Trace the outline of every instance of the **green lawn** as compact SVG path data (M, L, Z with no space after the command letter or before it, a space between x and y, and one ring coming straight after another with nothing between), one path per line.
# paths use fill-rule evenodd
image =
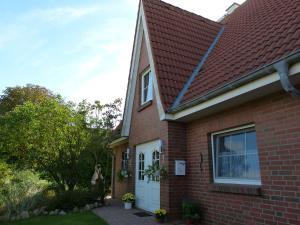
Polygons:
M108 225L105 221L97 216L90 212L86 212L88 213L68 214L70 215L60 216L47 216L35 217L30 219L17 221L15 222L1 224L4 225Z

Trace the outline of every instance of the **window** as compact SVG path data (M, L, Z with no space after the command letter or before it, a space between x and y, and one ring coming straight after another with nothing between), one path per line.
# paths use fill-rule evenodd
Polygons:
M237 129L212 134L213 157L213 161L214 181L217 183L227 183L246 184L261 185L259 161L257 145L256 140L256 133L253 126L248 126Z
M126 170L127 172L128 168L128 153L126 152L122 152L122 157L121 168L122 170Z
M140 153L139 156L139 163L138 167L139 165L138 174L138 179L140 180L144 180L144 168L145 164L144 160L145 162L145 157L143 153Z
M160 155L159 151L155 150L154 150L152 154L152 165L158 166L156 167L159 168L160 162L159 164ZM160 176L157 174L155 174L152 178L153 181L155 181L159 182L160 180Z
M147 103L147 102L152 100L152 88L153 90L152 83L152 73L149 71L148 71L142 75L141 86L141 104L143 104Z

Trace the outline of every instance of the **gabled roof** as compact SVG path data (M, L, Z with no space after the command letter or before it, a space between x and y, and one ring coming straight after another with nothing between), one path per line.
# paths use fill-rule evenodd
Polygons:
M159 88L161 99L166 111L169 108L187 81L200 60L208 49L218 33L222 25L202 17L179 8L158 0L142 0L149 34Z
M225 29L220 39L208 59L183 98L183 102L186 102L212 91L231 81L235 80L249 73L292 53L300 49L300 0L248 0L233 12L232 14L225 18L224 24Z
M300 0L248 0L220 23L215 22L158 0L142 0L147 24L160 95L165 111L169 109L180 93L183 94L179 104L185 103L216 89L229 82L239 78L272 62L300 49ZM212 45L223 26L223 32L202 66L200 72L196 74L195 78L191 79L192 74ZM187 85L188 80L192 83Z

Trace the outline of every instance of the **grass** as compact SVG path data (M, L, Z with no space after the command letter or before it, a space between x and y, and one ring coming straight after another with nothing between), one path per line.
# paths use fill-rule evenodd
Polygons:
M43 216L31 218L32 219L23 220L7 223L1 224L4 225L108 225L105 221L97 216L90 212L85 212L87 213L67 214L69 215L59 216Z

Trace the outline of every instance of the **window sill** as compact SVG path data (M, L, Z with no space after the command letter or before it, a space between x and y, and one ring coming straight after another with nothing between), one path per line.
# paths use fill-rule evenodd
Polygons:
M151 106L153 101L151 100L147 102L142 105L138 108L138 112L139 112L150 106Z
M213 192L220 192L227 193L240 194L247 195L260 196L261 194L261 186L257 185L250 185L232 184L224 184L214 183L209 186L209 190Z

